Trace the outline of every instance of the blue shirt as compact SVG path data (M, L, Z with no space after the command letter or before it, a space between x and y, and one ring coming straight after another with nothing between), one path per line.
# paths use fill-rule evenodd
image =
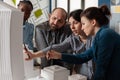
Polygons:
M25 21L25 25L23 25L23 43L29 46L27 47L31 50L33 50L33 37L34 29L34 25L30 23L26 22Z
M111 29L106 26L102 26L98 32L97 33L93 42L93 44L91 48L84 52L80 54L74 55L66 54L62 54L62 60L68 62L72 63L81 64L92 59L94 60L96 65L95 68L96 68L95 71L94 80L120 80L119 78L120 74L120 35L115 32L115 31Z

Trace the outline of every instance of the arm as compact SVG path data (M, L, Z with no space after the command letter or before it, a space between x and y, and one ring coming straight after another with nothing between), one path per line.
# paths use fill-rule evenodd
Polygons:
M71 49L70 40L71 40L71 36L69 36L69 37L65 39L62 43L57 44L53 44L52 46L52 50L55 50L59 52L64 52L68 50L69 49ZM41 51L45 53L50 50L51 46L48 46L48 47L41 50Z
M33 50L33 41L34 29L34 25L32 24L28 24L30 25L29 28L30 34L29 35L28 44L28 48L31 50Z
M99 37L98 37L96 41L97 42L96 49L97 47L97 51L96 54L97 52L96 57L97 55L96 60L96 67L95 76L95 80L104 80L107 70L107 69L109 66L111 58L113 52L114 44L114 36L113 38L114 34L109 33L109 30L108 32L106 31L105 31L101 33Z
M28 56L29 57L24 59L27 60L31 60L38 57L45 57L45 54L44 53L40 51L33 53L25 49L24 50L24 54L25 52Z
M62 43L58 44L56 44L52 45L52 49L55 50L63 52L70 48L71 48L70 45L69 41L70 43L70 37L66 38ZM25 59L27 60L31 60L33 58L41 57L45 57L46 53L46 52L50 50L51 46L48 46L48 47L41 50L37 52L33 53L31 53L31 52L26 50L25 53L29 55L29 58Z
M64 61L69 63L80 64L84 63L90 60L90 58L91 60L93 56L92 53L93 55L92 48L91 48L86 51L79 54L74 55L70 54L64 54L66 53L62 54L62 58L60 58Z
M92 48L90 48L90 49L82 53L74 55L73 54L69 54L63 53L65 54L54 51L53 50L48 52L46 56L48 59L60 59L66 62L70 63L79 64L89 61L91 58L92 60L93 55L92 54Z

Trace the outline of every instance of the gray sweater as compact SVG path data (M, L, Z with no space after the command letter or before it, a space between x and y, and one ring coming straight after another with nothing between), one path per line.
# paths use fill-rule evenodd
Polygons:
M79 37L80 36L76 36L73 34L71 35L67 38L61 43L60 44L56 44L52 45L52 49L57 51L60 52L65 52L67 50L72 50L74 56L75 55L79 53L83 52L88 49L89 49L90 46L91 48L92 38L88 38L87 42L86 43L85 45L82 41L81 43L81 41ZM75 66L73 63L74 69L78 74L80 74L84 75L88 77L88 79L92 79L91 78L93 75L93 70L92 61L89 61L85 63L80 65L79 64L75 64ZM49 51L51 46L48 47L44 49L41 50L46 53L48 51Z

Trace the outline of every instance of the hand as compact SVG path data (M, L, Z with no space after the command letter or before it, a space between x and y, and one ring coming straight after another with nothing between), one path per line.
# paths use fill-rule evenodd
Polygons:
M28 51L24 50L24 53L27 54L28 57L24 59L26 60L30 60L33 59L35 55L29 51L27 50Z
M48 60L53 59L61 59L61 53L58 52L53 50L51 50L47 52L46 57Z

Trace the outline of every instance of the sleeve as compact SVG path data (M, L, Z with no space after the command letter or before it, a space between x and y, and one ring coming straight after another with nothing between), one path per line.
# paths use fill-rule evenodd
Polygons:
M69 37L65 39L62 43L57 44L53 44L52 46L52 50L58 51L59 52L63 52L69 49L71 49L70 40L71 40L71 36L69 36ZM45 53L50 50L51 46L48 46L48 47L41 50Z
M30 50L33 50L33 41L34 29L34 25L32 24L28 24L30 25L29 28L30 32L29 35L28 44L29 42L28 47Z
M86 51L79 54L74 55L72 54L68 54L62 53L62 60L69 63L77 64L81 64L90 60L90 58L91 60L93 56L92 53L93 55L92 48L93 47L90 48Z
M97 41L99 42L97 42L98 46L97 44L97 51L98 49L97 53L96 57L97 55L96 60L96 67L95 76L95 80L104 80L106 72L107 72L107 67L108 69L109 65L113 51L114 47L114 41L115 41L113 37L113 36L114 35L109 32L105 31L101 34L100 35L100 36Z

